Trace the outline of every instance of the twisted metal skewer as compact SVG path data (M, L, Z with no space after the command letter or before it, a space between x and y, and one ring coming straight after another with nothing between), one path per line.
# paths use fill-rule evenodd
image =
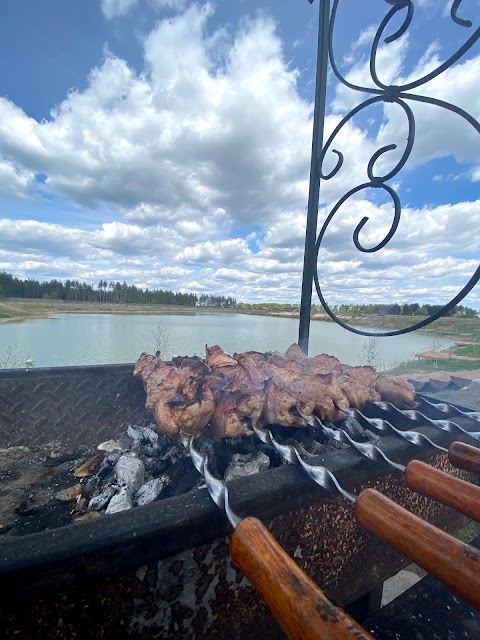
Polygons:
M320 427L324 432L337 442L349 445L358 451L360 454L374 462L384 461L392 467L402 472L406 470L405 466L399 463L393 461L377 446L371 443L362 442L355 440L342 428L334 429L328 427L316 416L309 416L308 419L313 418L314 423L312 426ZM307 419L304 415L303 417Z
M400 416L415 424L427 424L435 427L447 432L452 433L456 432L470 436L475 440L480 441L480 432L469 431L458 424L450 420L440 420L430 418L418 410L401 410L394 405L388 402L374 402L373 404L381 409ZM464 416L480 422L480 412L462 412L451 405L443 404L444 412L452 410L451 416L455 410ZM475 417L471 418L472 413Z
M306 473L320 486L330 492L338 492L351 502L356 502L356 496L342 488L334 474L322 465L317 464L313 465L305 461L297 448L290 444L286 445L277 441L269 429L253 426L254 432L263 443L273 448L289 463L301 466ZM181 442L189 452L193 463L198 472L204 477L207 488L212 499L219 508L225 512L234 529L242 519L230 507L228 490L224 481L217 478L212 474L208 466L208 457L197 450L193 444L194 436L181 433ZM368 418L359 409L336 407L346 415L357 420L362 426L397 436L417 446L429 445L443 452L449 452L447 449L437 444L427 436L416 431L398 429L387 420L380 418ZM356 441L343 429L332 429L323 424L316 416L302 416L311 426L319 427L334 440L340 443L350 445L362 455L373 461L383 461L396 470L405 472L406 466L392 461L377 445ZM428 424L450 433L459 432L470 436L480 442L480 432L470 432L453 421L432 419L417 410L402 410L388 402L374 402L381 409L401 416L414 424ZM456 415L469 418L480 423L480 412L465 412L445 403L435 404L422 399L427 404L449 415Z
M273 447L284 459L293 464L300 465L313 480L321 487L332 493L337 491L351 502L356 502L356 496L344 489L339 483L334 474L325 467L321 465L312 465L306 462L302 457L297 448L292 445L285 445L278 442L269 429L261 428L254 426L253 428L255 433L263 443Z
M392 434L402 438L417 446L423 446L427 444L443 452L447 452L447 449L437 444L425 435L415 431L403 431L395 427L388 421L381 418L368 418L361 412L357 409L344 408L338 407L340 410L348 416L354 418L363 426L369 428L373 427L373 428L386 434Z
M446 403L437 403L431 402L425 398L421 398L421 402L429 407L437 410L443 413L448 417L456 416L470 419L477 422L480 422L480 412L474 411L465 411L461 410L453 405ZM382 404L380 403L374 403L377 404Z
M232 510L229 500L229 494L225 482L215 477L210 471L208 465L208 457L197 450L193 444L194 436L181 433L180 436L182 443L189 452L193 463L198 472L202 475L205 481L207 488L212 499L217 506L226 513L227 517L233 528L236 528L242 519Z

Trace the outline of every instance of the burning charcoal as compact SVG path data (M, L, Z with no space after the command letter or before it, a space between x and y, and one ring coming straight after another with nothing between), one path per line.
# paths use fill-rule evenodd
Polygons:
M368 435L366 431L355 418L348 418L342 422L341 426L348 434L352 439L364 441L369 440Z
M135 444L145 441L149 442L153 448L157 449L159 445L159 434L155 431L149 427L128 426L127 433L131 437Z
M94 497L89 501L88 506L90 509L94 509L98 511L105 507L116 491L110 486L103 491L98 495Z
M77 484L58 492L54 496L56 499L65 502L70 502L82 494L82 490L83 488L81 484Z
M105 457L104 461L101 468L102 468L105 463L109 465L111 467L115 466L119 459L123 454L125 452L118 450L113 450L115 451L108 452Z
M119 492L112 497L110 501L106 510L107 514L115 513L130 509L133 507L132 502L129 490L125 487L122 487Z
M174 462L179 459L188 458L189 454L187 450L181 445L175 445L168 447L166 451L160 455L160 460L170 460Z
M226 482L243 476L252 475L267 470L270 465L270 460L268 456L262 452L258 452L253 454L242 454L238 453L233 455L231 460L226 470L225 477Z
M103 451L92 458L88 460L75 470L74 475L77 477L88 477L96 474L100 467L104 459L105 455Z
M126 486L133 495L142 485L144 483L145 469L143 462L133 453L127 453L120 457L115 467L115 473L119 486Z
M112 473L115 466L121 456L123 452L119 450L115 450L107 453L97 473L94 477L98 479L97 481L104 480Z
M162 474L171 466L172 462L170 459L161 460L156 457L145 457L144 462L145 468L148 473L153 476L158 476Z
M137 492L136 497L136 504L139 506L145 505L155 500L161 492L165 485L165 481L158 478L156 478L144 484L140 488Z
M161 480L165 481L166 486L162 493L164 498L181 495L189 491L199 483L199 475L189 456L188 458L179 459L175 464L171 465L162 477Z

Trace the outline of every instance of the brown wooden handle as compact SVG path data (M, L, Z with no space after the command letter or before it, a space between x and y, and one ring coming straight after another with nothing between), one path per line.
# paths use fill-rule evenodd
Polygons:
M397 549L475 607L480 608L480 552L433 526L390 500L373 489L366 489L359 495L355 504L355 515L360 525L373 534Z
M373 640L372 636L340 609L334 606L317 586L299 567L282 548L261 522L255 518L245 518L235 529L230 544L230 550L232 557L243 573L252 584L290 639L329 640Z
M430 497L464 514L473 519L480 521L480 487L450 475L422 462L415 460L409 463L406 469L405 476L406 485L411 489L417 492Z
M461 442L453 442L449 449L448 457L451 464L456 467L461 469L475 473L480 474L480 449Z

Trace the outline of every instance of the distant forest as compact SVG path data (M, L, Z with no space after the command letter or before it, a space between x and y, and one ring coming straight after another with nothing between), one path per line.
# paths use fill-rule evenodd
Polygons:
M41 282L30 278L23 280L5 272L0 272L0 297L8 297L38 299L51 299L73 301L107 302L122 304L154 304L228 308L233 308L237 307L237 301L231 297L176 292L160 289L144 290L133 285L101 279L95 287L87 283L68 279L63 282L57 279Z
M236 298L203 294L183 293L160 289L144 290L133 285L101 279L95 287L87 283L74 280L63 281L55 279L43 283L30 278L23 280L5 272L0 272L0 297L39 299L51 299L73 301L105 302L123 304L153 304L243 309L248 310L297 312L300 304L278 303L237 303ZM429 316L441 309L443 305L435 305L414 303L375 304L363 305L353 304L331 305L332 310L339 316L382 315ZM475 318L479 316L479 311L466 306L458 305L445 314L449 317ZM312 304L312 312L323 310L321 304Z
M401 304L395 303L393 304L381 304L357 305L351 304L331 305L331 309L339 316L384 315L423 316L428 316L432 315L441 309L444 305L436 305L413 303L407 303ZM295 305L276 303L244 303L240 302L237 307L241 309L283 311L287 311L294 312L299 310L299 304ZM479 312L474 309L461 305L457 305L446 314L447 317L456 317L473 318L478 317ZM312 312L322 311L323 307L319 304L312 304Z

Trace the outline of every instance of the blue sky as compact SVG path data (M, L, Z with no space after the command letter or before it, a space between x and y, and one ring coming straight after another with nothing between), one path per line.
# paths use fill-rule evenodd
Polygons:
M295 302L299 300L309 173L319 1L295 0L280 2L244 0L191 3L187 0L84 0L77 2L25 0L3 4L0 25L0 268L21 277L127 281L143 287L234 295L238 300ZM478 265L480 136L459 118L434 106L413 105L418 131L407 166L387 183L397 191L404 210L397 235L381 253L361 254L352 246L352 231L365 214L372 218L361 236L367 246L376 243L388 229L392 216L390 202L377 190L365 190L344 205L331 224L318 266L329 303L394 301L447 302L463 286ZM413 22L405 37L380 49L379 74L389 84L422 76L447 58L479 27L480 0L463 0L458 14L473 21L470 29L453 24L449 17L450 1L418 0ZM335 178L321 185L320 221L347 190L366 181L366 165L377 149L393 142L403 151L406 135L405 118L399 106L381 104L363 111L345 127L333 146L345 153L345 165ZM369 87L368 58L374 31L391 6L383 1L340 0L334 44L338 66L346 76ZM478 43L446 74L415 91L453 102L480 118L480 54ZM328 135L343 116L366 96L342 88L330 73L325 127ZM398 151L385 155L377 166L392 167ZM480 308L478 286L464 302ZM400 24L400 14L388 32ZM326 169L334 156L325 157Z

